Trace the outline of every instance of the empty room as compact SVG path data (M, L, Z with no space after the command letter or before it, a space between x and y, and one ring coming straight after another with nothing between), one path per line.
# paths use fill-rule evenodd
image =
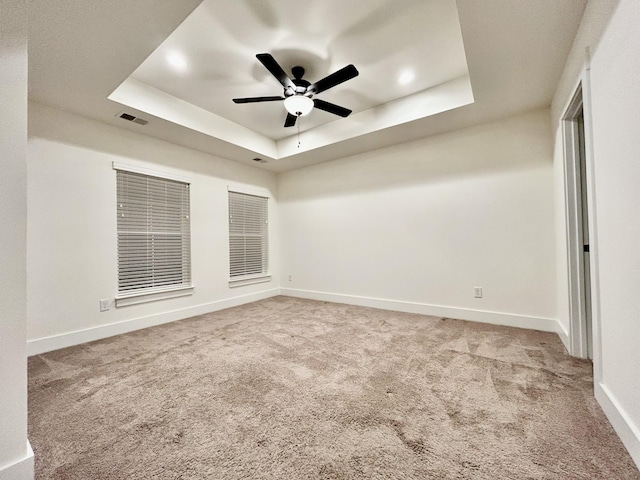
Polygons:
M0 480L241 479L640 479L640 215L640 3L636 0L313 0L307 3L290 0L2 0L0 11L0 200Z

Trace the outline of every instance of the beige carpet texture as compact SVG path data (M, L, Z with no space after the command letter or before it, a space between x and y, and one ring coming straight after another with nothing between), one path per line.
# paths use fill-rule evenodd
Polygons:
M276 297L266 300L29 358L29 437L35 452L37 480L238 479L412 479L570 479L637 480L640 474L593 397L592 363L568 356L556 334L287 297Z

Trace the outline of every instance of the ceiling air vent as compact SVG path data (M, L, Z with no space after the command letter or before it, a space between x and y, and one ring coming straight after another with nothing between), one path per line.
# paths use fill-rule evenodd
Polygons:
M127 120L140 125L145 125L149 122L148 121L130 114L123 112L119 112L116 116L123 119Z

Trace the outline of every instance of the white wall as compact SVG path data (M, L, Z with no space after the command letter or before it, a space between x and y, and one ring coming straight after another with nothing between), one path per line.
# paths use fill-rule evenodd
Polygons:
M556 331L556 305L552 149L549 110L545 109L493 123L466 129L281 174L278 186L281 225L283 293L357 303L469 319L503 323ZM474 285L483 287L484 299L473 299Z
M241 185L266 191L272 198L270 206L271 265L278 263L277 205L275 200L276 180L275 174L110 126L32 102L29 106L28 180L28 337L31 354L215 310L276 294L279 279L276 274L271 282L229 289L227 185ZM112 304L117 288L116 216L115 204L116 185L112 161L140 165L188 177L191 181L192 277L196 292L191 296L117 308ZM99 312L99 299L112 299L111 310Z
M580 80L584 76L586 67L587 49L594 51L619 0L609 0L605 2L588 2L584 12L583 17L552 102L551 112L552 126L554 133L554 193L556 208L556 220L555 224L556 244L557 311L557 317L561 330L560 335L566 347L570 349L570 319L568 266L565 203L564 151L561 120Z
M556 145L562 142L558 120L577 82L582 79L587 87L585 102L586 112L592 114L586 120L591 126L592 149L591 182L592 209L590 218L592 255L595 265L592 277L595 305L594 385L596 397L636 463L640 468L640 295L640 252L638 248L640 235L640 89L640 29L640 3L635 0L622 0L608 3L611 17L603 15L602 2L590 2L583 23L554 101L554 121L557 128ZM591 71L584 70L587 64L586 47L591 51ZM556 148L555 163L562 164L561 149ZM564 215L564 203L558 202L558 214ZM558 232L560 241L566 245L562 232ZM556 168L557 175L562 175L561 168Z
M27 129L27 5L23 0L2 1L0 20L0 167L0 281L0 480L25 480L33 477L33 459L27 439L27 367L26 344L26 309L27 301L26 278L26 235L27 189L26 149Z
M632 431L633 437L626 444L640 467L640 296L638 292L640 284L640 122L640 5L636 0L622 0L592 59L591 68L591 89L595 191L597 246L599 273L600 335L602 376L599 381L602 392L613 403Z

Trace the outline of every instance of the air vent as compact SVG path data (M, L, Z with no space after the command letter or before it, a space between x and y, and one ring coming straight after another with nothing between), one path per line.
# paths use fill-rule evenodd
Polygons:
M149 122L148 121L125 112L119 112L116 116L125 120L141 125L145 125Z
M261 159L263 158L255 157L257 158L253 158L253 161L260 163L267 163L267 160Z

